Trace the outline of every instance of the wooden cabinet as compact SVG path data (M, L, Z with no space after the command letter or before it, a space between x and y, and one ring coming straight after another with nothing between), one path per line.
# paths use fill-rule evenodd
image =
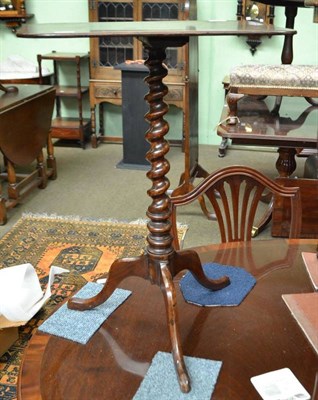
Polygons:
M91 133L91 122L89 118L83 118L83 95L88 94L89 88L88 86L82 86L81 79L81 68L84 68L85 60L88 68L89 55L86 53L67 53L53 52L45 55L38 55L39 70L40 76L40 80L42 80L42 60L53 60L54 76L54 85L56 89L56 116L52 121L52 128L51 132L52 138L78 140L82 148L85 148L85 142ZM59 84L59 65L64 62L73 63L74 65L74 71L76 74L76 84L72 85L63 86ZM77 103L78 116L74 118L66 117L62 117L61 112L61 98L73 98Z
M90 39L90 64L91 68L90 91L91 116L92 124L92 145L97 146L95 106L99 104L99 141L107 141L115 139L108 136L104 136L103 103L107 102L120 106L122 102L121 84L121 71L113 68L127 60L138 60L146 58L141 44L138 40L131 37L107 37ZM93 22L132 21L183 20L188 19L189 13L188 0L107 0L89 0L89 20ZM164 100L182 109L185 114L186 105L185 86L188 80L188 47L178 48L167 48L167 57L165 63L169 69L169 73L165 81L169 88L169 94Z

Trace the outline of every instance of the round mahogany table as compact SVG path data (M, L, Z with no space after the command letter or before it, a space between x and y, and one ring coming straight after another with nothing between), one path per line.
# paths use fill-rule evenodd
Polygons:
M289 367L308 392L313 394L318 366L318 356L281 298L282 294L312 292L313 288L303 262L301 252L316 252L317 240L291 240L278 239L264 241L256 240L250 243L233 243L196 248L202 262L213 261L225 264L244 267L256 277L257 284L238 307L200 307L186 303L176 285L180 322L181 340L185 355L224 361L213 395L213 400L254 400L260 398L250 381L250 377L283 368ZM32 338L25 352L18 384L18 399L23 400L127 400L134 396L153 358L157 351L171 352L171 345L167 328L163 298L159 288L142 279L130 277L122 282L121 287L132 290L132 294L126 302L116 310L87 343L83 345L61 338L38 332Z

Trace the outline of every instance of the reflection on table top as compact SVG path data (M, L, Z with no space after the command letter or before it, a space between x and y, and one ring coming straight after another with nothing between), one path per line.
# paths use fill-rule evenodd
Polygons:
M296 33L295 30L279 28L269 25L243 21L197 21L188 20L184 21L168 21L159 21L153 22L149 21L133 22L110 22L70 23L48 24L28 24L19 29L17 33L17 37L58 37L62 38L69 37L89 37L112 36L132 36L177 37L223 35L269 34L267 35L292 35Z
M256 240L249 243L233 243L196 248L203 262L213 261L246 268L257 278L257 283L239 307L222 307L204 308L185 303L177 288L177 302L179 310L181 338L185 355L224 361L213 396L214 400L253 400L259 398L250 380L253 376L286 367L290 368L309 393L313 393L316 373L318 369L318 357L304 335L281 298L281 294L313 292L312 286L301 257L301 251L316 252L317 240L289 240L280 239L265 241ZM133 294L102 326L85 346L38 332L34 335L26 352L19 382L19 398L23 400L39 400L100 399L102 394L104 399L131 399L136 392L146 372L153 357L157 351L170 351L171 347L167 327L163 298L158 287L138 278L127 278L120 287L132 290Z
M294 141L302 141L311 147L315 147L317 143L318 115L318 107L310 106L304 98L292 97L283 97L282 104L280 110L279 115L274 115L270 113L273 105L273 97L269 97L264 100L258 100L251 96L246 96L238 102L238 114L239 122L235 125L228 125L224 122L219 125L217 132L221 137L252 139L263 141L267 140L272 141L272 146L274 142L289 141L292 146ZM222 113L220 121L225 121L229 111L225 104Z

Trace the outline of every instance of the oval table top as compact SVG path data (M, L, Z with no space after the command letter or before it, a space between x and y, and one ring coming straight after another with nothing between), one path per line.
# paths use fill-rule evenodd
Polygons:
M317 240L307 239L298 240L276 239L272 240L257 240L247 243L233 243L195 248L203 262L214 262L243 267L254 275L257 280L256 285L239 306L227 307L199 307L185 302L179 289L178 276L175 280L182 346L185 355L223 361L223 363L213 395L214 400L252 400L260 398L250 381L251 377L282 368L289 367L308 392L313 394L318 367L318 356L282 299L282 294L314 292L313 288L302 259L301 252L316 252ZM18 399L23 400L70 400L129 399L134 396L155 354L159 351L171 352L171 345L168 332L163 297L159 288L142 279L129 277L121 283L121 287L132 290L132 296L107 319L85 346L56 336L36 332L25 351L18 384Z

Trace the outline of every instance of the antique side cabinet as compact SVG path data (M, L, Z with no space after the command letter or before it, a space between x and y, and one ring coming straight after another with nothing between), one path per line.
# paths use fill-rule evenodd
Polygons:
M84 118L83 113L83 99L84 95L87 95L89 89L87 85L82 85L81 73L83 72L81 68L85 61L89 59L89 54L85 53L65 53L53 51L52 53L37 56L39 67L40 81L42 84L42 60L53 60L54 80L54 85L56 89L56 115L52 122L51 134L52 138L56 138L64 140L72 140L79 141L80 146L84 149L85 147L85 142L91 133L91 122L89 118ZM60 85L59 80L59 68L61 63L71 63L74 67L74 79L71 83ZM77 107L77 117L70 117L62 116L61 105L61 99L69 98L73 99Z

